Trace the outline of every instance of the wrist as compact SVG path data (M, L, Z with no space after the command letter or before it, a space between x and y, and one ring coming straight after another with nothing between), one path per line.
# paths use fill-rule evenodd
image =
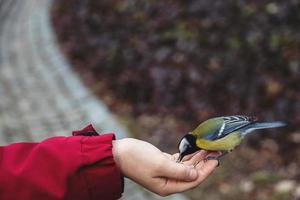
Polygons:
M126 154L125 151L128 151L129 146L125 147L124 143L126 142L126 139L121 139L119 140L113 140L112 143L112 151L114 160L116 165L123 174L124 174L122 161L124 156L122 155Z
M113 140L112 143L112 151L114 160L117 167L120 168L120 162L119 158L120 160L119 151L119 140Z

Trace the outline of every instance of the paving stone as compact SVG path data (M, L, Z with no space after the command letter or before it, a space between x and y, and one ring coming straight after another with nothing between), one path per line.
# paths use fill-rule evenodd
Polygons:
M90 91L83 85L78 76L72 69L69 63L64 57L60 51L52 28L49 16L49 11L52 4L52 0L0 0L0 111L0 144L6 144L19 141L29 140L38 141L51 136L58 135L70 135L72 130L80 128L89 123L93 123L97 130L105 132L115 132L118 138L126 137L128 134L125 128L121 126L108 109L99 99L92 95ZM140 200L163 199L144 190L139 186L126 179L126 186L123 200ZM181 195L175 195L166 199L175 200L179 200L186 199Z

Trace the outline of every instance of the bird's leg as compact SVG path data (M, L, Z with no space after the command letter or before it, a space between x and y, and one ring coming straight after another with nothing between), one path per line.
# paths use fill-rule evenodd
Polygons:
M209 160L217 160L218 162L218 167L220 164L220 160L221 158L229 153L228 151L221 151L221 154L217 156L207 156L204 160L205 162Z

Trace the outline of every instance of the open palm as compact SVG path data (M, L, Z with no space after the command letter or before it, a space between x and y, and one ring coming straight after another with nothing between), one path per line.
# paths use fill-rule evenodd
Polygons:
M174 161L178 158L178 154L171 155L163 152L151 144L144 141L128 138L120 140L114 141L113 148L114 156L117 164L124 175L151 191L163 196L169 195L174 193L186 191L199 185L215 169L219 162L215 160L210 160L206 161L205 158L208 156L209 152L205 151L201 151L189 156L181 163L177 163Z

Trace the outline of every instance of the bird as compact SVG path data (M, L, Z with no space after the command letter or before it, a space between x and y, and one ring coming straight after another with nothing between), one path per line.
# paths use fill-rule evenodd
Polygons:
M211 118L203 122L191 132L183 136L178 145L179 155L177 162L181 162L184 156L191 154L199 150L216 151L220 152L222 154L216 157L211 156L206 158L206 160L210 160L214 159L218 160L223 156L232 151L235 147L239 145L245 136L257 129L264 129L282 127L287 125L287 123L283 121L263 122L259 122L256 117L252 117L241 115L233 115L227 116L217 117Z

